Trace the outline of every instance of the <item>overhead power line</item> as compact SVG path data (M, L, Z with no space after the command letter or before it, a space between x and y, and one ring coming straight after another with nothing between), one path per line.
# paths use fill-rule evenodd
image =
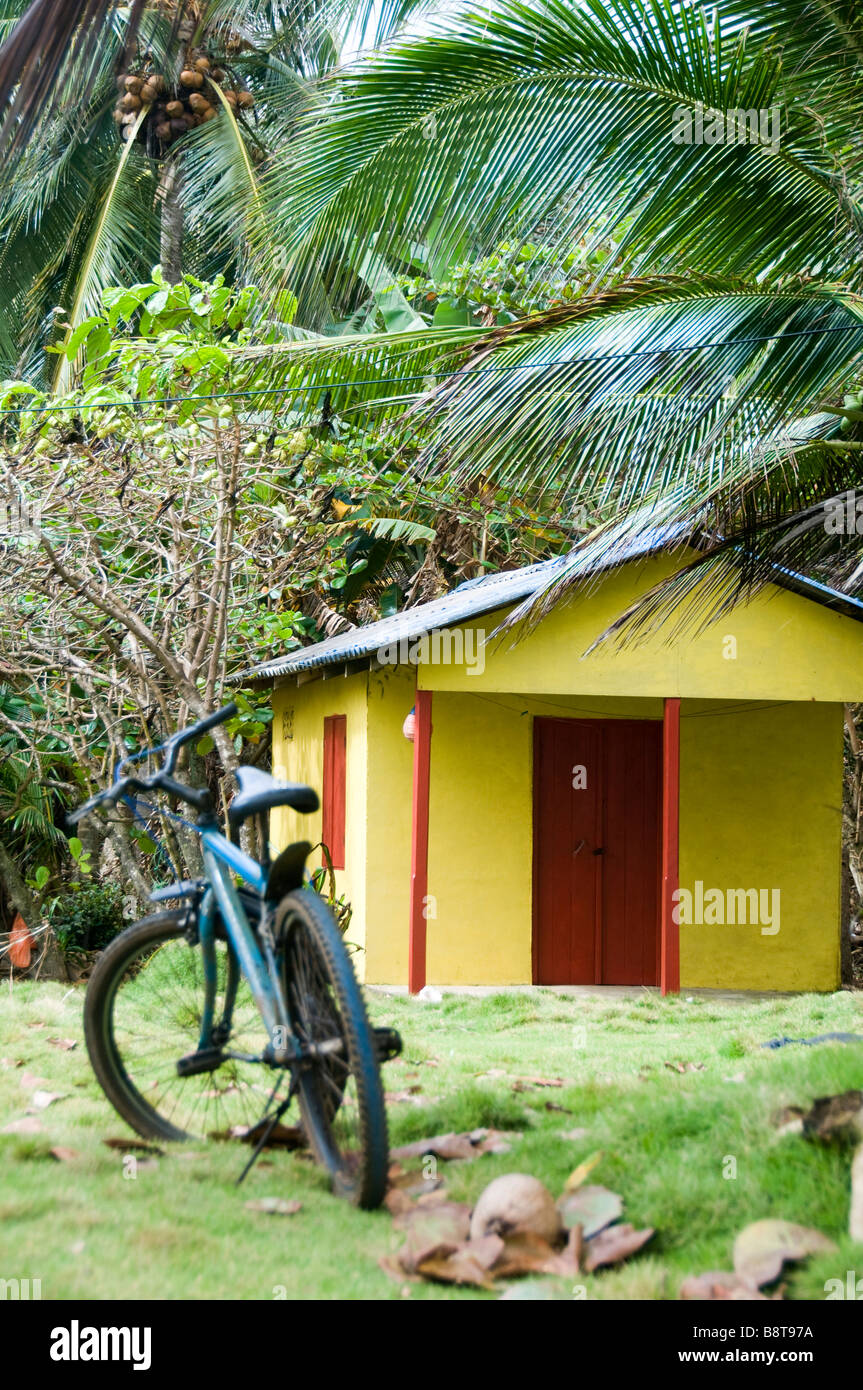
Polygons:
M170 396L138 400L132 398L88 403L76 402L67 405L52 403L0 408L0 416L63 411L79 412L100 409L132 409L142 414L152 406L271 396L296 396L361 386L402 385L410 381L422 381L436 374L428 369L399 376L330 381L308 386L247 388L233 391ZM456 369L462 380L500 372L557 368L650 356L680 355L715 349L723 349L759 343L856 331L863 339L863 320L858 324L850 324L702 343L641 348L619 353L598 354L586 357L566 357L548 361L492 364L477 368L464 367ZM446 376L456 375L455 370Z

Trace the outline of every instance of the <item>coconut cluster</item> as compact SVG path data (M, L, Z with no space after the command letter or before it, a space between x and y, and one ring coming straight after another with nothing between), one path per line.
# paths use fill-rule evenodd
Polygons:
M118 78L118 102L113 115L124 139L131 140L142 109L148 110L134 137L157 157L189 130L215 118L222 103L218 91L235 114L251 113L255 103L251 93L232 80L230 74L204 53L192 53L175 84L158 72L149 68L136 72L130 72Z

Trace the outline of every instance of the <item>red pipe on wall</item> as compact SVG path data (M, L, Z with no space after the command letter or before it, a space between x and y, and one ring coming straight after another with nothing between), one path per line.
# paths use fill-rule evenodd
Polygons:
M674 906L673 895L679 887L679 780L680 758L680 698L666 698L664 702L663 731L662 852L661 937L660 978L662 995L679 992L679 927L673 916Z

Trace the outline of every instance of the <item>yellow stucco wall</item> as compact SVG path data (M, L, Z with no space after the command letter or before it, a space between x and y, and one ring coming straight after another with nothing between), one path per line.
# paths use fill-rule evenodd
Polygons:
M739 607L699 635L670 642L668 626L638 645L615 649L605 644L586 657L582 654L600 634L642 592L674 568L673 560L666 557L621 567L555 610L521 641L509 633L490 639L506 609L461 626L485 631L484 670L460 664L422 664L418 667L420 687L436 690L513 691L540 694L578 691L581 695L653 696L713 699L863 701L863 625L772 585L750 603Z
M610 574L590 595L556 611L522 642L487 648L482 675L451 664L385 668L377 672L277 687L274 696L274 771L321 788L323 720L326 714L346 713L348 741L346 868L337 879L355 909L350 935L364 947L356 964L369 983L407 982L413 749L400 730L414 699L415 682L433 690L426 972L432 984L527 983L531 981L532 725L533 716L661 718L663 696L682 695L680 886L780 890L780 931L762 935L758 925L681 925L681 986L767 989L832 989L838 982L839 880L841 801L841 700L863 699L863 627L794 595L776 590L695 638L673 645L657 638L646 646L580 657L599 630L669 563L656 561ZM274 818L274 839L320 838L320 818L281 813ZM498 618L480 620L489 633Z
M411 668L388 668L369 676L368 713L368 813L367 872L365 898L368 927L366 938L366 980L378 983L403 983L407 981L411 848L413 765L413 745L402 733L403 722L415 701L415 671Z
M321 793L323 774L323 719L329 714L346 714L346 830L344 870L336 870L338 892L346 894L354 909L347 939L365 947L365 900L367 828L367 674L361 673L346 677L314 681L300 687L280 686L274 691L273 750L273 773L278 777L310 784ZM293 841L306 839L317 845L321 838L321 813L303 816L285 808L273 813L271 830L273 842L280 847ZM354 956L358 973L364 974L364 950ZM308 861L312 868L321 863L320 851Z
M736 709L686 701L681 708L681 776L680 885L694 894L696 880L727 895L728 889L779 889L779 932L762 931L762 924L680 924L682 986L792 990L828 990L838 987L842 778L842 706L809 703ZM769 914L776 899L764 899Z

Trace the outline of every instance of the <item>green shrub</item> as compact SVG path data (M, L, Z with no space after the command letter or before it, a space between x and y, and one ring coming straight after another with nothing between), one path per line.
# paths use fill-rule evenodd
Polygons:
M51 921L58 944L64 953L99 950L104 948L124 926L121 889L115 884L86 885L58 896L52 905Z

